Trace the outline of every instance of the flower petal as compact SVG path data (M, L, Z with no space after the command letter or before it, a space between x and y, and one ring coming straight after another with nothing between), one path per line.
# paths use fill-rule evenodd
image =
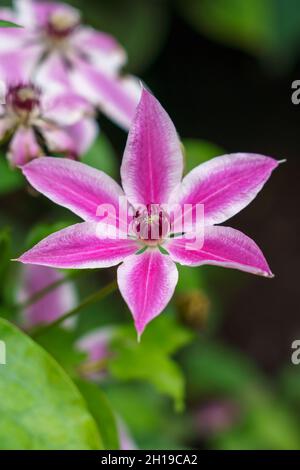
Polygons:
M256 196L270 176L272 171L278 166L279 162L272 158L257 154L237 153L214 158L200 165L194 169L183 179L182 184L176 194L174 193L173 200L181 205L188 204L192 205L203 204L204 206L205 225L211 225L223 222L240 211L250 203Z
M128 257L118 269L118 284L122 295L131 311L135 322L135 326L139 336L141 335L144 330L146 325L154 318L159 315L169 302L174 292L178 279L178 272L176 266L169 256L161 254L159 250L155 249L149 249L141 254Z
M72 83L75 91L89 100L96 105L100 107L101 111L118 124L126 129L129 128L133 119L140 96L141 89L139 83L135 78L130 76L123 78L118 77L106 72L102 71L82 60L74 60L74 66L72 70L71 77Z
M71 83L69 77L69 71L65 61L63 60L63 56L54 50L48 55L46 59L39 63L39 67L35 71L35 82L40 85L44 93L46 92L52 95L64 93L72 88Z
M269 277L273 276L271 271L261 251L254 241L241 232L230 227L218 226L208 226L204 228L203 246L198 248L196 239L188 238L192 235L179 238L175 238L166 242L165 246L173 260L183 265L198 266L208 264L237 269L251 273Z
M122 189L114 180L104 173L80 162L65 159L49 157L45 157L30 163L23 168L23 173L34 188L56 203L66 207L85 220L99 220L97 213L98 207L102 204L111 205L111 210L113 214L114 210L117 218L119 214L119 198L124 196Z
M54 96L46 95L46 99L44 99L43 106L44 110L43 113L43 117L57 123L62 126L66 126L74 124L80 120L83 116L88 114L92 115L93 111L92 105L84 98L73 93L65 93L61 94L58 94Z
M42 155L42 151L38 144L34 133L31 128L20 127L16 132L13 137L9 147L8 158L12 166L20 167L26 164L31 160L36 158Z
M91 118L84 118L77 123L70 126L66 127L66 131L71 137L76 150L77 155L84 155L89 149L95 140L99 132L99 128L95 120Z
M126 52L115 39L114 37L106 33L97 31L89 27L81 27L72 35L72 45L76 46L77 50L82 51L92 57L92 62L103 70L108 70L117 71L126 63L127 59Z
M171 192L181 181L183 166L183 159L180 142L171 119L154 96L150 94L147 90L143 89L141 101L138 106L134 121L130 130L124 155L121 170L122 182L124 191L133 205L167 203Z
M34 45L27 48L19 47L12 51L7 50L0 52L0 80L4 81L8 85L16 85L25 82L27 82L31 75L33 68L39 57L41 53L41 45Z
M14 0L18 14L19 19L22 25L24 25L29 28L37 26L40 28L45 27L49 20L50 16L54 13L58 12L63 14L70 15L78 16L80 19L79 11L71 6L64 3L44 1L28 0Z
M70 158L77 158L77 150L74 142L71 136L65 129L50 125L46 124L47 125L41 125L40 129L48 149L49 153L54 154L62 154Z
M71 309L76 305L77 298L73 284L70 282L66 282L46 294L40 299L28 306L22 313L22 326L27 329L32 328L37 325L51 323ZM19 301L25 302L38 292L54 283L63 279L64 275L60 272L54 269L41 266L37 266L25 265L22 271L22 282L19 294Z
M119 264L126 257L136 252L140 247L136 240L116 238L113 230L109 230L109 227L100 223L91 223L86 222L74 225L50 235L20 257L18 260L25 264L35 264L52 267L61 268L73 268L80 269L108 267Z

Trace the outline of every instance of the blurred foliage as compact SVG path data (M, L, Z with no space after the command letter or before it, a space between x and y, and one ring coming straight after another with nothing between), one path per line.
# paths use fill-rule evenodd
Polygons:
M300 16L300 5L298 0L246 0L200 0L178 0L180 10L187 20L200 32L223 43L242 49L256 56L265 61L274 68L281 69L294 64L299 55L300 49L300 32L299 28Z
M0 18L0 27L21 27L15 23L9 22L11 21L1 20Z
M108 368L113 377L120 380L140 380L148 382L154 386L158 391L169 396L174 399L175 405L177 410L183 410L184 390L184 378L180 369L170 356L175 353L178 349L186 345L193 337L191 333L179 325L176 321L174 316L166 313L154 321L147 329L142 336L141 341L137 343L136 333L132 325L121 328L114 337L111 346L112 353L114 353L108 364Z
M7 194L22 188L26 185L24 179L20 173L19 170L15 169L14 170L10 168L7 162L5 155L1 154L0 157L0 195Z
M165 398L148 385L144 383L130 383L116 384L110 383L105 389L113 408L121 417L127 425L137 442L138 448L145 449L182 449L186 448L185 441L187 442L191 432L190 421L186 415L175 413L173 409Z
M105 450L106 449L113 450L119 449L120 445L116 419L106 395L102 392L98 386L92 383L80 380L79 379L76 383L80 391L84 397L88 405L89 410L96 422L100 431Z
M1 449L23 449L27 450L48 449L102 449L101 439L95 423L78 391L65 373L54 360L28 337L4 320L0 318L0 339L5 342L7 353L7 366L1 368L0 392L2 397L1 403L0 439Z
M212 436L211 442L212 448L227 449L297 449L300 445L300 427L292 409L288 407L272 389L269 383L249 360L243 357L241 353L211 341L206 340L192 346L190 350L186 350L183 358L184 366L187 376L187 383L188 389L191 393L190 397L194 402L199 403L207 397L218 399L230 398L236 405L239 412L239 417L231 428L216 436Z
M75 343L76 337L74 331L69 329L63 329L59 327L56 327L37 337L37 342L50 353L67 372L72 377L76 376L76 369L86 356L84 353L75 348Z
M119 161L109 140L101 132L101 134L89 150L83 157L81 160L84 163L91 166L103 171L115 179L119 179Z
M2 296L5 283L4 281L7 275L8 270L9 270L11 255L11 243L10 230L8 229L2 229L0 232L0 293L1 291L0 299Z

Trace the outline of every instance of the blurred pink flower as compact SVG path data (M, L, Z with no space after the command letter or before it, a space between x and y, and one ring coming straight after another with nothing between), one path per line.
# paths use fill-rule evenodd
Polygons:
M7 89L4 104L0 104L0 141L8 142L8 158L12 166L20 167L31 160L44 155L57 153L75 159L89 148L97 134L98 130L93 118L93 108L85 99L73 93L61 93L55 94L46 93L29 81L22 81L15 84L10 84Z
M130 76L121 77L121 69L127 60L125 52L112 36L81 24L80 12L68 4L33 0L15 0L16 11L10 13L6 10L0 10L0 17L2 12L24 28L0 30L0 77L13 76L16 68L25 61L27 69L31 71L32 78L38 83L53 88L72 90L89 100L120 125L126 128L130 126L140 95L140 87L137 80Z
M239 408L237 404L228 400L222 399L224 400L212 400L206 403L202 404L196 413L195 417L196 419L196 426L198 430L201 435L208 436L222 432L226 431L230 428L236 423L240 416L240 412Z
M72 282L68 282L57 287L29 306L22 311L22 316L20 321L24 329L30 329L38 325L51 323L76 306L77 298ZM20 302L25 302L35 294L59 280L63 279L64 275L60 272L54 269L41 266L32 266L28 265L23 267L21 275L21 281L18 294L18 298Z
M124 190L106 174L81 163L62 159L44 158L31 162L23 168L23 172L33 187L55 202L70 209L86 221L75 225L51 235L19 258L19 262L66 268L96 268L113 266L123 262L118 269L118 286L133 315L137 331L140 336L148 322L160 314L172 297L178 278L178 273L175 262L185 265L196 266L211 264L271 277L272 273L262 253L253 240L233 228L213 225L223 222L247 206L256 196L279 162L269 157L255 154L238 153L217 157L198 166L182 179L183 159L181 145L174 126L170 118L156 99L144 89L128 138L121 168L121 175ZM174 233L170 238L170 216L163 207L170 203L182 207L188 204L193 210L199 203L205 206L204 242L201 247L191 246L191 237L197 237L199 233L191 232L194 223L182 234ZM119 208L119 201L126 196L133 209L135 232L122 227L118 218L122 218ZM108 219L114 212L117 216L118 237L114 227L99 220L99 208L105 204ZM157 231L159 237L152 237L148 230L149 225ZM163 254L160 249L161 245L169 254ZM140 254L141 247L146 249Z
M86 362L83 364L82 371L87 378L97 381L102 379L106 374L105 360L111 355L109 348L114 332L113 328L109 327L103 327L87 334L78 340L76 344L77 349L87 354ZM92 367L88 368L90 364ZM103 366L101 363L103 360Z
M129 429L121 419L118 419L117 426L118 426L120 443L120 450L137 450L138 448L133 438L130 433Z

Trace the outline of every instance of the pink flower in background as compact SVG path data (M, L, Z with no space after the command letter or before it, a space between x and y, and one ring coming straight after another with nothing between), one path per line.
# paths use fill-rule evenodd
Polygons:
M23 310L22 313L21 324L26 329L30 329L38 325L51 323L68 311L76 306L77 298L73 284L71 283L65 283L52 290L41 298ZM28 265L23 267L21 275L21 283L18 294L19 301L25 302L38 292L58 281L63 279L64 275L60 272L54 269L41 266L32 266Z
M140 87L136 79L128 76L122 77L120 71L126 61L126 55L124 51L112 36L81 25L80 11L64 3L29 0L15 0L16 12L1 11L17 23L23 25L23 29L0 30L0 78L7 75L7 69L12 76L19 62L26 61L26 66L31 72L32 77L35 81L51 88L55 87L61 90L70 89L89 100L120 125L126 128L130 126L140 95Z
M55 202L70 209L86 221L53 234L22 255L19 260L24 263L66 268L96 268L113 266L123 262L118 269L118 286L133 315L137 331L140 336L148 322L160 314L172 297L178 278L176 263L193 266L209 264L233 268L265 276L273 276L260 248L249 238L234 228L214 225L223 222L247 206L256 196L279 162L271 158L260 155L240 153L217 157L197 167L181 180L183 171L183 158L181 145L172 121L156 99L144 89L128 138L121 169L122 183L124 190L106 174L78 162L49 158L44 158L31 162L23 168L23 172L33 187ZM161 205L175 203L181 207L188 203L193 208L199 204L204 204L205 216L204 244L200 247L186 247L194 233L184 233L179 236L170 237L170 216ZM119 237L115 235L114 228L100 221L97 212L100 205L108 204L119 217L119 199L126 196L133 209L136 230L123 233L124 229L119 227ZM147 229L147 224L156 229L160 236L154 239ZM161 253L160 246L166 250L167 254ZM159 208L152 212L153 203ZM139 252L143 246L145 251Z
M90 332L78 340L76 346L79 350L87 354L87 359L83 366L87 364L86 368L83 367L82 370L87 378L97 381L102 379L106 374L105 360L111 355L111 353L109 348L114 332L113 328L107 327L103 327L91 332ZM95 365L95 369L93 366L90 370L88 364ZM103 361L103 365L102 367L101 361Z
M87 150L97 135L98 129L93 117L93 108L85 99L73 93L62 93L54 95L47 93L29 81L22 81L15 84L10 84L7 89L4 104L0 105L0 141L8 143L8 158L12 166L21 166L38 157L49 154L62 154L70 158L76 158Z

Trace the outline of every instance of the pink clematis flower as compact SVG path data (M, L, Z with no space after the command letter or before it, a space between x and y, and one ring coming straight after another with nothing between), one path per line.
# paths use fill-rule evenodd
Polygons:
M16 11L9 14L2 10L4 14L17 23L23 25L23 29L0 30L0 77L6 74L8 69L13 73L18 64L26 59L26 65L36 82L65 89L71 89L89 100L120 125L128 129L132 120L140 95L140 86L135 78L128 76L122 77L120 73L121 69L126 62L126 54L114 38L107 34L82 25L79 11L67 4L34 0L15 0Z
M87 100L73 93L55 93L46 92L29 81L22 81L15 84L10 84L7 88L4 104L0 104L0 142L8 143L8 158L12 167L20 167L33 159L50 153L62 154L70 158L76 158L87 150L97 135L98 129L93 117L93 108Z
M22 311L22 317L20 320L21 325L27 330L40 325L51 323L68 311L76 306L77 296L73 284L69 282L61 285L46 294L40 299L33 303ZM25 302L38 292L52 284L64 278L63 274L57 270L42 266L32 266L28 265L23 267L18 295L18 301Z
M177 263L193 266L211 264L271 277L272 273L260 249L250 238L233 228L215 225L223 222L240 211L254 199L279 162L269 157L255 154L238 153L218 157L198 166L181 180L183 171L183 158L181 145L172 121L156 99L144 89L128 138L121 169L123 189L105 174L78 162L48 158L44 158L31 162L23 168L24 174L33 187L55 202L68 208L86 221L53 234L20 257L19 262L66 268L96 268L112 266L122 263L118 270L118 282L119 288L133 315L137 331L140 336L146 325L164 309L172 296L178 279ZM198 235L192 231L196 224L187 224L187 229L180 234L172 233L171 215L165 207L170 203L194 208L199 204L204 205L205 214L204 241L201 246L191 244L191 238ZM126 196L132 208L134 230L124 228L124 224L120 222L119 198ZM119 231L117 238L113 227L99 219L99 209L104 203L109 217L114 210ZM155 236L148 230L148 226L155 229Z

